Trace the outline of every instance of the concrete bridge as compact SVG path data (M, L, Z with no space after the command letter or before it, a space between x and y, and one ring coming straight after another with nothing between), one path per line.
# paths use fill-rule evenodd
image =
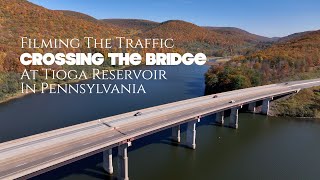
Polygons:
M128 148L134 140L165 129L172 128L172 137L174 141L180 142L180 125L187 122L187 135L184 143L192 149L196 149L196 125L203 116L214 114L216 123L224 124L224 112L231 109L229 126L235 128L239 127L238 111L244 105L248 104L248 109L253 112L256 112L257 103L261 104L261 113L267 115L269 111L269 104L272 99L276 97L288 95L299 92L301 89L316 86L320 86L320 79L312 79L314 80L297 81L256 87L238 90L200 97L171 103L126 113L84 123L31 136L18 139L0 144L0 179L5 179L28 178L92 155L98 153L103 152L103 166L106 171L111 174L113 173L112 152L112 148L118 148L117 160L118 170L117 174L119 179L129 180L128 167Z

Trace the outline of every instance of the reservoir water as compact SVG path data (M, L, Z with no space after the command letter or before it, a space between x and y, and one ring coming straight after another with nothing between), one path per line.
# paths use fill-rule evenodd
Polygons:
M170 130L166 130L150 136L134 141L129 149L129 178L135 180L189 180L197 179L201 180L226 179L320 179L320 123L290 118L269 117L245 113L241 113L239 117L239 130L224 127L214 126L210 116L202 119L197 128L197 150L189 149L170 141ZM138 80L130 81L113 81L89 80L88 83L142 83L146 90L147 94L53 94L33 94L0 105L0 143L30 135L89 121L100 118L161 104L204 95L204 75L208 66L193 66L182 66L150 67L140 66L133 69L162 69L167 71L167 80L151 81ZM115 176L108 176L101 168L102 154L100 153L33 178L34 179L64 179L72 180L115 179ZM186 133L182 132L182 145Z

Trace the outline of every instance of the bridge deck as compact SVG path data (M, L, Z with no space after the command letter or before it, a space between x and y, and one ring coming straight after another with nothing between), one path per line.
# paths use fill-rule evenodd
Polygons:
M0 144L0 179L10 179L35 175L91 155L102 151L125 142L130 139L135 139L191 120L200 115L207 115L234 107L264 99L269 97L292 93L300 89L315 86L320 86L320 79L300 81L291 82L287 84L276 84L250 88L221 93L215 98L211 95L171 103L126 113L84 123L39 134L3 143ZM140 116L133 116L138 111L142 113ZM235 99L235 103L228 102Z

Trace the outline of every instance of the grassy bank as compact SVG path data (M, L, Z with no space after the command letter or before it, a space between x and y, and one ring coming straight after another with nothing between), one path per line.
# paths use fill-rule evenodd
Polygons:
M320 118L320 86L316 87L302 90L302 91L288 98L274 101L271 106L271 115L278 116L300 117Z

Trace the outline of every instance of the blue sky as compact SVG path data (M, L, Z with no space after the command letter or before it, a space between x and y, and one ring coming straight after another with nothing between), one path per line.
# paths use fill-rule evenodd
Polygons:
M146 19L161 22L168 20L176 19L183 20L194 23L201 26L219 26L238 27L253 33L270 37L279 36L285 36L297 32L320 29L320 0L163 0L159 1L151 0L79 0L75 1L67 0L31 0L29 1L50 9L59 10L71 10L81 12L92 16L99 19L108 18L129 18Z

